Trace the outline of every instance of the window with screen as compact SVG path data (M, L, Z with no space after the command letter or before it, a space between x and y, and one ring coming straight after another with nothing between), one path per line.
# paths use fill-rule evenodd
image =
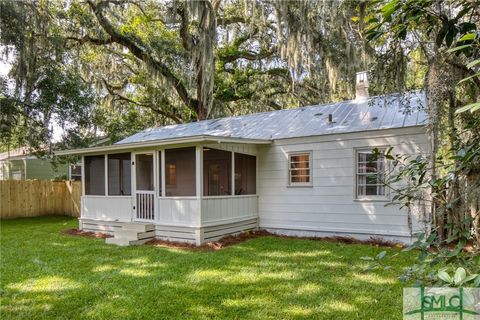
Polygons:
M85 166L85 195L105 195L105 158L103 154L99 156L85 156L84 160Z
M204 148L203 153L203 175L204 183L203 192L205 196L214 196L231 195L232 165L232 152L208 148Z
M165 181L166 189L165 196L196 196L196 158L195 147L186 147L188 148L166 149L165 152Z
M256 157L254 156L239 153L235 153L235 195L249 195L256 194Z
M153 153L148 153L144 154L136 154L135 157L136 163L135 161L136 172L135 170L136 178L136 190L150 191L154 191L154 178L153 169L154 171L153 162L154 162L153 157Z
M293 153L289 154L289 184L292 186L311 186L312 184L311 156L311 152L303 152L301 153Z
M357 195L358 198L373 197L385 197L385 186L384 182L385 174L385 162L384 151L375 152L372 150L357 150L357 157L356 179Z
M108 195L131 195L131 153L124 153L120 154L108 154Z

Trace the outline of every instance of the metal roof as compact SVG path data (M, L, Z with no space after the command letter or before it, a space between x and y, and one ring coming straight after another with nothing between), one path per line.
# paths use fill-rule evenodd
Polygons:
M411 92L403 94L394 94L374 97L364 100L353 100L323 105L318 105L233 117L229 117L147 129L117 142L116 145L179 138L184 138L203 135L244 139L270 140L343 133L407 127L426 124L425 97L424 92ZM330 113L332 117L332 122L328 122Z

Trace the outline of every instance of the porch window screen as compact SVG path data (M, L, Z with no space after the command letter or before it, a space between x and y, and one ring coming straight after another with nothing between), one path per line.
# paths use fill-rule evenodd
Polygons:
M84 160L85 164L85 195L105 195L105 157L102 155L98 156L85 156Z
M153 162L153 153L147 154L137 154L136 157L136 190L150 191L154 190L154 180L153 169L154 171Z
M235 195L247 195L256 194L256 157L250 155L235 153Z
M172 196L196 196L196 160L195 147L186 147L188 148L166 149L165 152L165 177L166 191L165 193L167 197Z
M357 167L356 171L357 181L357 197L374 196L385 196L384 173L385 175L385 160L383 152L379 154L375 153L371 150L359 150L357 153Z
M232 165L232 154L231 152L208 148L204 148L203 156L204 176L203 180L204 186L204 196L212 196L231 195Z
M289 154L289 184L295 186L309 186L312 184L311 167L311 153L306 152L304 153L299 153Z
M130 153L125 153L121 154L112 154L108 155L108 195L131 195L131 157Z

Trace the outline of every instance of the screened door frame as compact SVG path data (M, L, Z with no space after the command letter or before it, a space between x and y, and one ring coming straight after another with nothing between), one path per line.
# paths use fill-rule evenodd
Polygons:
M132 182L131 180L132 188L132 221L143 222L157 222L159 217L158 210L158 182L158 149L149 149L147 150L137 151L131 152L131 157L132 161L131 170L132 170L131 174ZM153 190L149 191L137 189L136 171L137 165L137 160L136 156L144 154L152 154L153 158L153 163L152 164L153 168L152 172L153 178ZM153 219L145 219L137 218L138 207L137 198L137 193L142 194L151 194L153 197L152 203L154 216Z

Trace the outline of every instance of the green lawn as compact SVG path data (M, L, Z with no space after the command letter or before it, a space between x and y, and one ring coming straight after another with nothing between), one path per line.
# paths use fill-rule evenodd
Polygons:
M1 276L0 287L2 319L155 319L390 319L402 319L402 286L396 278L395 270L370 273L361 272L367 263L359 257L377 254L384 249L361 245L348 245L317 241L268 237L258 238L217 251L202 252L160 248L151 246L121 247L106 245L102 239L63 235L60 231L77 226L76 219L50 217L1 221ZM399 270L409 259L403 258L394 263Z

